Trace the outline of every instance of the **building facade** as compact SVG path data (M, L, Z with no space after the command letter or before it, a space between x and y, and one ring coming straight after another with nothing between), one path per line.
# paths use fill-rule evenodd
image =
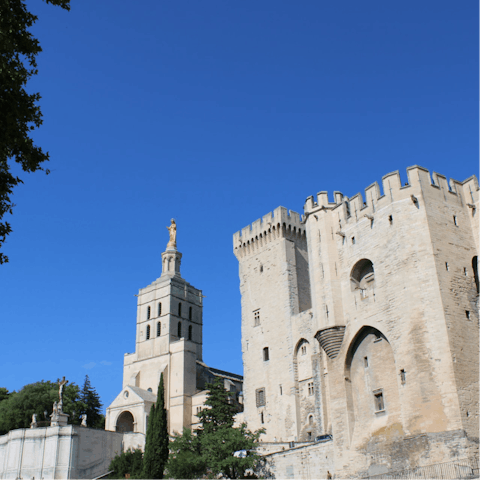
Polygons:
M350 198L334 191L334 201L329 203L327 191L306 199L303 216L281 207L233 235L234 252L239 262L240 289L242 298L242 345L244 369L245 420L250 429L266 428L265 442L306 442L326 434L332 434L336 473L344 475L365 475L442 462L478 454L478 290L478 181L474 176L461 183L416 166L407 169L408 183L402 185L398 171L382 177L383 193L376 182L365 189L365 201L360 193Z
M198 424L197 414L203 407L207 394L205 387L206 383L211 383L217 377L221 378L226 389L232 393L239 410L241 410L242 376L208 367L202 360L203 298L202 291L195 288L181 277L180 269L182 254L176 250L176 242L171 241L162 255L162 274L155 282L139 291L138 296L135 353L125 353L122 390L106 411L106 430L121 432L133 432L145 435L151 406L156 402L159 382L162 372L164 377L165 395L169 433L182 432L183 428L196 428Z

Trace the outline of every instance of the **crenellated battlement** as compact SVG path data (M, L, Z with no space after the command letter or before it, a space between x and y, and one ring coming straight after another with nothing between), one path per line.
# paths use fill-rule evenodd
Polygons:
M334 202L328 202L328 193L324 191L319 192L315 201L313 195L307 198L304 207L304 211L306 216L322 210L338 210L340 220L347 220L351 218L362 218L366 215L374 215L375 211L393 202L409 198L413 199L420 195L439 196L445 201L457 205L472 204L478 202L478 193L479 187L477 177L473 176L462 182L452 179L448 182L445 176L436 172L431 172L420 166L407 167L407 174L408 182L402 185L399 170L389 173L382 177L382 189L376 181L365 189L365 194L358 193L350 198L337 191L334 192Z
M233 235L233 245L235 254L242 256L246 253L254 251L268 242L280 237L295 238L305 238L305 228L303 224L304 218L299 213L289 210L281 206L276 208L273 212L270 212Z

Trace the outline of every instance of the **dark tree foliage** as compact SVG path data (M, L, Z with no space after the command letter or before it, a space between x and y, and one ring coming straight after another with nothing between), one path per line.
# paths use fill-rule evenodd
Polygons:
M234 416L237 412L232 400L230 392L227 392L224 388L223 383L218 376L214 381L214 382L206 386L209 392L205 405L211 408L203 409L198 415L198 416L203 425L202 429L202 433L213 433L221 427L232 427L234 423Z
M166 470L168 477L179 479L184 479L199 478L203 476L207 469L206 461L202 453L202 449L199 437L193 434L190 429L185 428L182 435L176 434L174 439L170 444L170 454L166 466Z
M113 470L113 472L107 477L113 479L125 479L127 474L132 479L138 479L143 478L142 473L142 457L143 453L139 448L134 450L129 450L119 455L116 455L110 464L109 471Z
M81 422L80 415L85 413L87 416L87 425L92 428L104 428L105 417L101 413L102 404L99 396L95 389L91 385L88 375L86 375L84 384L79 394L78 411L76 411L76 417L75 421Z
M261 457L255 453L259 437L265 431L261 430L253 433L246 429L246 424L242 424L239 428L233 428L236 409L231 394L224 389L222 380L218 376L212 384L207 384L208 394L205 404L208 408L197 414L202 422L202 428L198 430L197 436L193 434L186 428L181 436L177 435L171 445L171 451L167 466L167 473L174 478L189 478L210 475L216 476L220 474L227 478L244 478L247 470L255 468ZM234 453L243 450L247 453L243 458L234 455Z
M14 187L23 181L20 178L11 174L9 161L18 162L25 173L43 170L42 163L49 160L49 154L34 144L29 132L42 125L42 115L38 102L41 98L39 93L28 94L25 88L29 79L38 73L36 59L37 55L42 51L39 42L29 31L38 18L27 10L25 0L0 0L0 148L0 221L6 213L12 213L13 204L10 198ZM11 231L9 222L0 222L0 248ZM70 10L70 0L44 0L67 10ZM8 257L0 252L0 264L8 262Z
M155 407L153 405L149 417L149 423L148 421L143 468L143 474L144 478L157 479L162 479L165 467L169 454L169 439L167 421L167 415L165 407L163 374L161 374L160 382L158 387L157 396L157 401Z
M0 402L0 435L14 429L29 427L34 413L37 415L37 421L49 424L54 402L59 400L57 383L42 381L24 386L20 391L10 393L7 399ZM79 392L79 388L75 383L65 384L63 395L63 411L68 414L70 418L74 417L74 411L78 410ZM48 414L45 418L45 410Z
M0 387L0 402L7 399L9 396L10 395L7 389L3 387Z

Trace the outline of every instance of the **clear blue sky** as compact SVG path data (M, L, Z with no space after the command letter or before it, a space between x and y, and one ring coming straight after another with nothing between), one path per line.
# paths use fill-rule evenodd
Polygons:
M472 0L452 1L291 1L73 0L70 13L35 0L27 4L40 17L33 30L44 50L39 59L39 73L28 88L41 93L44 124L35 134L36 142L51 153L50 176L38 173L23 176L25 184L16 188L13 199L17 206L8 220L14 229L3 248L11 262L0 267L1 370L0 385L13 390L40 379L55 380L63 375L80 385L87 373L107 406L121 390L123 355L135 349L136 294L161 275L161 254L168 240L167 226L172 216L178 222L178 248L183 254L182 277L204 292L204 360L214 367L242 374L238 264L232 252L232 234L280 205L302 213L305 198L321 190L338 190L351 197L390 171L399 170L405 182L407 166L418 164L462 181L478 171L478 2Z

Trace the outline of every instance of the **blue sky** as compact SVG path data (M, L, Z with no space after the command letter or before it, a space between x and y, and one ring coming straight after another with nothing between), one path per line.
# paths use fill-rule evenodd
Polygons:
M87 373L106 407L121 390L123 354L135 349L136 293L161 275L161 254L168 240L167 226L172 216L178 223L178 249L183 253L182 276L206 295L204 306L204 361L214 367L242 374L238 264L232 252L232 234L281 205L302 213L305 198L321 190L340 191L350 197L396 169L406 182L406 167L417 164L462 181L478 171L478 1L405 1L257 1L73 0L70 13L35 0L28 0L28 7L40 17L33 29L44 50L38 59L39 74L29 83L29 91L40 91L44 123L33 137L51 155L50 174L22 174L25 183L14 190L15 211L8 219L14 230L3 247L11 262L0 267L1 373L0 386L13 390L40 379L55 380L63 375L80 385Z

